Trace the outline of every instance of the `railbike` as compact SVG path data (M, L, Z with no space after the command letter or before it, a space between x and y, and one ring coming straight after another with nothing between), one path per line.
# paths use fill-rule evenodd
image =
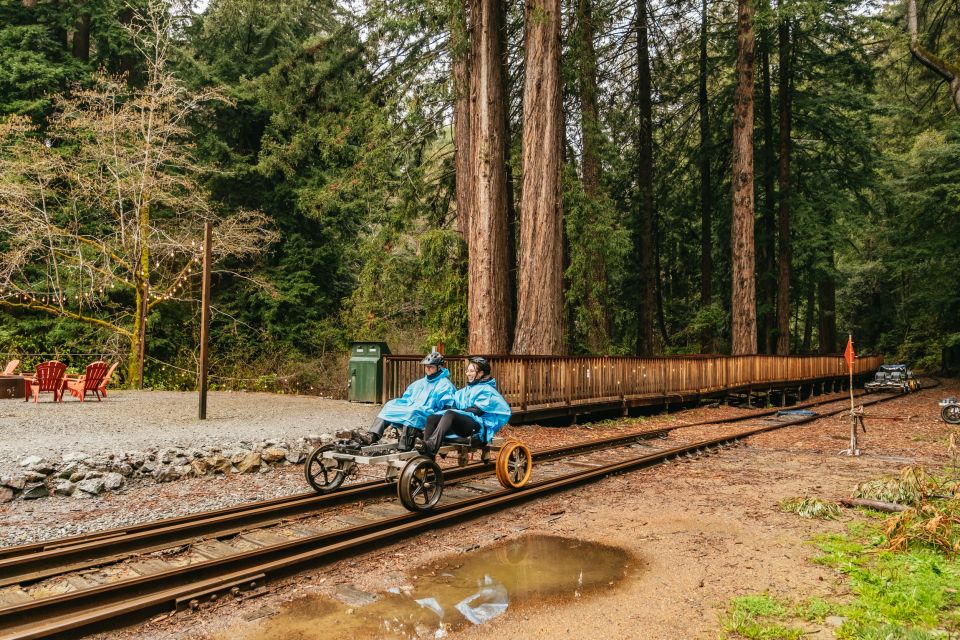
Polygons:
M443 471L437 463L411 446L401 447L401 443L412 443L412 430L405 427L401 432L393 428L396 438L386 437L373 444L364 446L344 433L331 443L314 448L305 462L305 476L307 481L318 493L325 494L339 489L347 478L366 475L359 466L385 467L385 482L396 482L399 500L406 509L415 512L429 511L437 505L441 498L444 485ZM495 465L497 480L504 488L514 490L522 488L529 480L532 470L532 456L528 447L518 440L494 438L488 443L476 435L465 437L450 434L444 438L444 445L438 450L438 457L456 456L457 466L466 466L473 454L479 453L482 463Z

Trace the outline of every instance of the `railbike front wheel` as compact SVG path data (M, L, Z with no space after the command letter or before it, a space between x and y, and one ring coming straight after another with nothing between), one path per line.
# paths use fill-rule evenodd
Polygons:
M305 477L308 483L319 493L328 493L337 489L342 485L349 471L346 461L323 457L324 452L334 450L337 445L329 444L317 447L310 454L304 466Z

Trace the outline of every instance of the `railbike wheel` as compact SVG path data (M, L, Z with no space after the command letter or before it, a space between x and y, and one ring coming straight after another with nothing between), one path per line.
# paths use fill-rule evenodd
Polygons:
M950 424L960 424L960 405L957 404L945 405L941 410L941 418L946 422Z
M518 489L524 486L530 478L532 470L532 457L529 449L524 443L513 441L505 444L499 451L496 462L497 479L502 486L509 489Z
M304 466L305 479L319 493L327 493L335 490L341 486L345 479L348 471L345 461L341 460L323 457L324 452L334 450L336 445L330 444L316 447L310 454Z
M443 475L439 466L432 460L424 456L419 456L411 460L404 466L397 483L398 496L402 505L408 510L416 512L427 511L435 507L441 497L443 489Z

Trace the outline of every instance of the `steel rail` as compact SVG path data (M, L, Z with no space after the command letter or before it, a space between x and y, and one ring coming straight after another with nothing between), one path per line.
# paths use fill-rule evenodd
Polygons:
M332 494L308 493L157 521L124 528L120 528L4 549L0 556L0 587L27 583L60 574L119 561L131 556L196 542L200 540L231 535L247 529L267 527L295 517L315 512L321 509L355 501L382 497L395 491L395 482L372 481L353 485ZM670 426L532 452L535 461L551 460L584 452L618 446L639 440L656 438L677 429L714 424L725 424L742 422L775 414L779 409L756 412L746 415ZM445 478L455 481L463 480L492 472L489 464L475 463L464 467L445 470ZM799 408L830 403L840 399L822 399L792 407Z
M258 584L266 575L298 571L308 564L331 559L352 550L426 529L458 521L486 511L526 501L548 492L569 488L611 474L652 465L670 459L733 443L744 438L789 426L795 426L843 412L843 408L828 413L797 417L784 423L765 425L726 435L639 456L593 469L582 470L534 483L519 492L501 490L449 504L428 514L406 514L333 532L323 533L149 575L129 578L79 591L50 596L0 609L0 631L7 640L23 640L61 634L124 615L151 611L174 602L180 602L245 583ZM871 405L892 398L877 398Z

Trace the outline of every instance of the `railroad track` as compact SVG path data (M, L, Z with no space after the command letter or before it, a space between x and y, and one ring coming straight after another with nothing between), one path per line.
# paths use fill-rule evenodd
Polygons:
M776 416L778 410L758 412L742 417L693 423L534 452L537 479L519 492L503 490L493 475L493 466L477 463L444 472L449 484L437 509L426 515L409 513L392 499L393 485L381 481L355 484L329 495L304 494L130 527L0 550L0 638L19 639L57 637L132 616L141 617L172 608L195 608L203 602L262 588L265 580L366 549L373 545L533 499L546 493L569 488L614 473L645 467L682 456L692 457L713 449L728 446L752 435L807 422L846 410L842 398L791 406L791 410L836 402L841 407L811 416L797 415ZM760 424L713 439L672 447L656 447L650 442L674 430L693 426L750 421ZM882 395L866 405L892 398Z

